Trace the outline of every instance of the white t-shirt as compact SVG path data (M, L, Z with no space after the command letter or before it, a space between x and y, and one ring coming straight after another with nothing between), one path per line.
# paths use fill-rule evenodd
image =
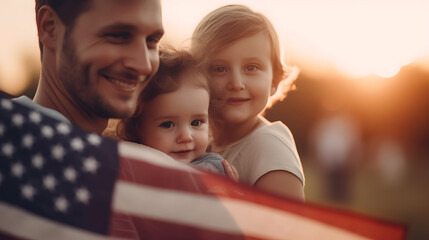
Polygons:
M245 137L233 143L222 151L218 153L224 157L228 162L235 166L239 174L240 182L246 183L253 186L260 177L269 172L277 170L282 170L290 172L298 177L304 185L305 179L301 163L292 134L288 128L281 122L275 122L256 129L251 133Z

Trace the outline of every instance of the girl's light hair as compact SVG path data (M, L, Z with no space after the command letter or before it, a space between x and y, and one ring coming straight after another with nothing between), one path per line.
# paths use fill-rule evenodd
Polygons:
M299 68L295 66L284 66L285 75L286 77L280 81L276 87L276 90L274 94L269 98L266 106L265 109L266 110L272 107L275 103L279 101L283 101L286 97L288 92L296 89L295 82L295 81L298 77L299 73Z
M266 33L269 39L271 47L271 59L273 66L273 73L272 86L276 88L276 92L269 100L266 108L270 107L276 102L285 98L288 91L294 87L294 82L298 75L299 71L297 67L289 66L283 63L280 45L277 34L271 22L262 14L254 11L243 5L226 5L211 12L203 18L197 26L193 33L191 47L193 54L198 57L207 57L227 47L236 41L243 38L252 36L258 33L262 32Z

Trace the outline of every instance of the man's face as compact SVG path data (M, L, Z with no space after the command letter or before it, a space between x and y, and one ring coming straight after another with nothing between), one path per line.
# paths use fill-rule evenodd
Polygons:
M135 110L138 96L150 78L157 70L159 65L158 48L158 43L163 34L160 0L93 0L90 10L82 13L78 16L72 29L67 29L64 35L64 39L58 43L60 50L56 52L57 70L59 79L67 91L66 96L68 96L84 110L103 118L122 118L131 116Z

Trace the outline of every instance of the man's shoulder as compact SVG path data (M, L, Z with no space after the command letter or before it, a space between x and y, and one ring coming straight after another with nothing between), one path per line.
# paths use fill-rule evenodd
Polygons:
M58 120L63 121L70 123L70 121L63 115L59 112L55 110L45 107L34 102L29 98L26 96L21 96L19 97L10 99L16 103L18 103L34 110L36 110L42 113Z

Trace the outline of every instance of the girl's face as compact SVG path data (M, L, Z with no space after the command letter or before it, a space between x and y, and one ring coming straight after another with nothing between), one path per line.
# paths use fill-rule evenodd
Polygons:
M216 119L228 123L243 123L256 120L259 113L263 111L267 103L269 97L273 90L272 86L273 70L271 58L271 52L270 41L266 35L262 32L252 36L238 40L226 48L213 55L210 60L211 66L210 72L211 76L210 85L215 101L213 108Z
M159 150L165 153L174 159L183 162L188 163L205 153L208 143L209 132L208 121L209 95L206 89L199 87L187 85L185 82L178 90L173 92L159 95L149 102L143 104L143 112L144 116L142 121L139 135L140 135L140 143ZM196 75L184 74L180 77L197 77Z

